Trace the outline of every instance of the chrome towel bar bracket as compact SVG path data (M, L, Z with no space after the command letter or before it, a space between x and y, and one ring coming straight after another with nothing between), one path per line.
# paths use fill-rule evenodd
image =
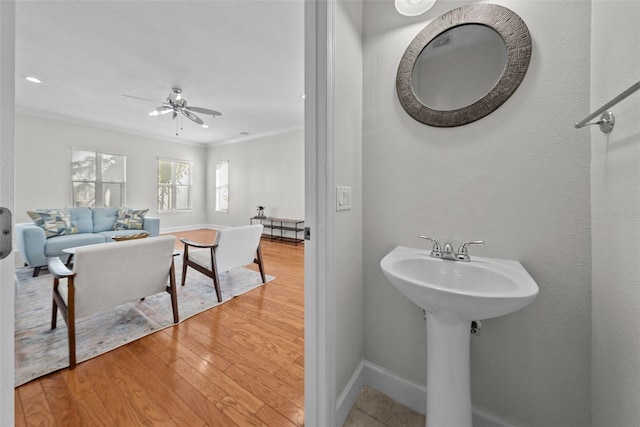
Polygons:
M615 125L615 116L613 112L607 111L601 115L600 119L596 122L586 123L584 125L578 126L576 124L576 128L580 128L585 126L598 125L601 132L605 134L610 133L613 129Z

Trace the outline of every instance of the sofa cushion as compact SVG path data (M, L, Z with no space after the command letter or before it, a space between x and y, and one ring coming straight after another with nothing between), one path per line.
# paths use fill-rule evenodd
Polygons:
M44 210L27 211L28 216L29 215L36 225L44 229L46 238L49 238L57 236L68 235L78 233L78 228L72 225L70 216L65 210L59 209L48 209Z
M143 228L144 217L148 210L149 209L137 210L124 208L118 210L118 216L113 226L113 230L142 230Z
M65 249L73 247L99 243L104 243L106 240L105 236L89 233L81 233L77 234L53 237L47 240L45 248L45 255L49 257L65 255L62 249Z
M118 216L118 208L92 208L93 222L93 232L97 233L99 232L112 230L115 222Z
M78 228L79 233L93 233L93 225L92 212L90 208L86 207L76 207L74 208L70 208L68 209L71 219L72 224Z

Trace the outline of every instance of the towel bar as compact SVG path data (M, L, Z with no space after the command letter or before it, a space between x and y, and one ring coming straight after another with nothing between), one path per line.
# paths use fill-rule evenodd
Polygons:
M607 110L638 90L640 90L640 81L639 81L592 113L581 121L575 124L575 128L581 128L585 126L598 124L602 132L606 134L611 132L615 124L615 118L612 112L608 111ZM589 123L589 121L598 116L601 115L599 122Z

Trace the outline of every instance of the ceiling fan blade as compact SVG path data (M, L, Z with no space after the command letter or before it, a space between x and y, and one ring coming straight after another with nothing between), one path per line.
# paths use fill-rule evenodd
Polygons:
M191 120L200 125L204 125L204 124L203 120L191 112L183 108L180 109L181 113Z
M148 114L151 116L157 116L169 113L174 110L173 109L173 108L167 105L162 106L158 107L157 108Z
M154 100L146 98L135 96L134 95L122 94L122 96L133 99L157 103L158 99Z
M219 116L223 115L221 113L217 111L204 108L191 106L184 107L191 111L209 115L214 116Z

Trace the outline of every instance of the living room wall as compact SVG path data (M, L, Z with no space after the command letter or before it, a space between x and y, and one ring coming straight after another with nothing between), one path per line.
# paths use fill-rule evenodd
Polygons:
M265 214L269 216L293 219L304 219L304 197L305 187L304 160L304 129L298 129L278 134L267 136L233 144L210 146L207 151L207 222L214 226L233 226L249 224L249 218L255 215L257 205L266 206ZM229 160L229 213L215 212L215 177L216 163Z
M204 146L190 145L128 134L115 131L24 114L16 114L16 202L15 223L31 221L25 211L39 208L66 207L72 204L71 183L71 147L125 155L127 164L126 171L126 205L138 209L149 208L148 216L156 216L160 218L161 231L205 225L205 198L206 150ZM192 211L183 213L158 214L156 205L157 183L157 157L193 162L192 189Z

